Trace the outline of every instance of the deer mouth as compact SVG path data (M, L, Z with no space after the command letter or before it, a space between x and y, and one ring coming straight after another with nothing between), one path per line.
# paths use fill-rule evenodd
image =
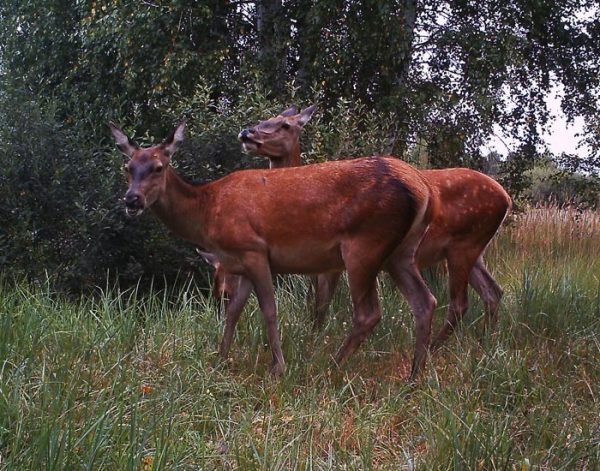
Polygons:
M140 215L143 213L144 209L143 207L136 206L134 207L130 206L126 206L125 209L126 215L129 217L135 217Z

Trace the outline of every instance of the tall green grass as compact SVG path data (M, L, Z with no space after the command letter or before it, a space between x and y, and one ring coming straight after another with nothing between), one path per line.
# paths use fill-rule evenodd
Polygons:
M473 294L470 309L456 335L432 359L418 386L411 388L406 385L414 342L411 310L383 276L380 285L384 317L374 334L342 370L333 366L332 358L351 325L351 308L345 286L336 296L325 330L314 333L305 300L306 278L283 277L277 292L283 344L289 371L277 382L267 376L270 355L257 303L251 299L237 330L231 362L220 364L216 353L223 326L216 309L192 283L182 289L144 294L107 287L96 297L67 300L46 286L0 282L0 469L277 469L532 470L537 469L600 470L600 214L553 209L535 209L518 216L491 246L486 260L505 291L497 333L481 334L482 305ZM442 272L427 275L439 302L435 327L441 326L447 301Z

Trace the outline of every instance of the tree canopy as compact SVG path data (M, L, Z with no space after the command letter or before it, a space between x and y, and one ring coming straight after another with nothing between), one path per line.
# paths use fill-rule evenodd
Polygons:
M0 41L3 75L32 93L59 96L64 104L64 120L86 111L103 120L109 114L139 115L150 127L161 120L156 114L157 102L189 96L199 82L209 86L213 96L234 100L259 86L271 97L285 100L289 96L291 83L299 100L319 100L327 110L341 98L359 100L376 109L394 113L398 122L394 151L402 150L405 143L424 137L444 164L476 153L496 124L527 149L540 143L540 132L548 122L549 111L544 100L554 84L563 86L562 110L569 119L581 115L591 124L598 120L600 67L600 10L594 0L517 0L509 2L423 0L275 0L251 1L193 0L128 2L124 1L6 0L0 8ZM589 128L591 138L599 131Z

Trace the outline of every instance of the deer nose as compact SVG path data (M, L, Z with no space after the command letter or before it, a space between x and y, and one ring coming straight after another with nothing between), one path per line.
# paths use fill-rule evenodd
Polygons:
M142 206L141 200L141 196L139 194L135 193L131 193L127 192L125 196L125 203L126 207L133 208L138 208Z
M239 133L238 138L242 140L249 138L251 134L252 134L256 131L252 128L248 128L244 129Z

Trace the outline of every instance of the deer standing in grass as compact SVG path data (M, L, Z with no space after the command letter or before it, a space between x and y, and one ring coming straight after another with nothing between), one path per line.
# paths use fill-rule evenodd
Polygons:
M452 333L457 323L467 310L468 304L467 289L469 282L484 302L486 315L485 324L495 326L502 290L485 266L483 256L488 245L512 207L511 199L501 185L491 178L479 172L463 168L439 170L425 170L421 172L432 188L439 202L439 207L417 252L417 263L420 269L446 261L448 270L450 299L446 321L431 345L432 350L437 349ZM238 136L245 150L250 153L269 158L271 168L296 167L302 165L299 142L301 130L311 117L315 109L314 105L298 113L294 106L274 118L259 122L257 126L242 130ZM315 321L318 326L322 325L341 273L332 272L316 276L315 297ZM217 259L206 254L204 258L215 266L214 278L215 296L226 294L230 296L235 287Z
M237 275L239 282L226 307L225 329L219 352L224 359L228 356L236 324L250 292L254 289L265 321L273 360L271 371L275 376L283 373L285 365L280 343L272 273L298 273L311 274L347 271L354 312L352 330L335 357L341 365L359 346L379 322L381 315L376 286L376 277L384 262L413 309L416 327L416 343L411 376L415 378L426 358L430 340L431 321L436 302L423 280L415 263L415 253L435 212L436 202L427 183L415 168L396 159L382 158L366 158L304 166L298 169L250 170L240 171L208 184L194 185L185 182L170 165L170 160L184 139L184 122L162 143L149 147L140 147L111 122L111 132L120 151L129 159L126 165L128 188L124 198L127 215L138 216L150 208L174 234L209 251L217 257L225 273Z

